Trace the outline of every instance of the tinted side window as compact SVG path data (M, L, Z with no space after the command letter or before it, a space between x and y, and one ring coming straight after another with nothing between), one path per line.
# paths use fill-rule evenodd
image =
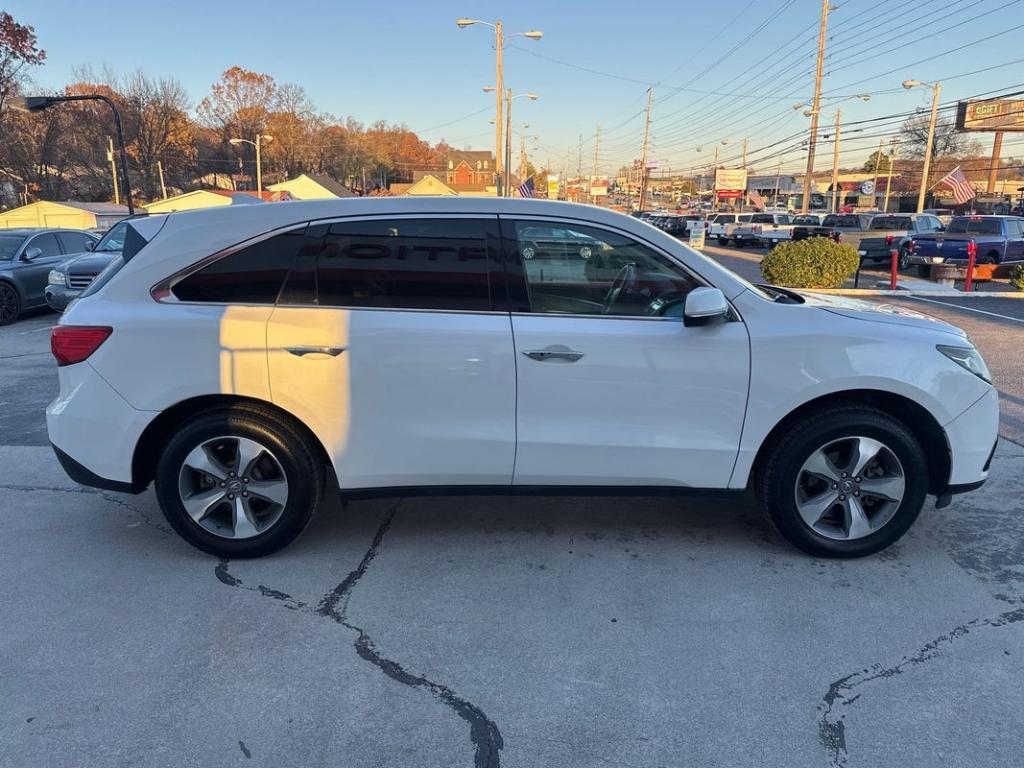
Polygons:
M282 284L294 258L306 240L303 227L265 239L218 260L174 285L171 290L179 300L203 302L273 304L276 300Z
M752 216L751 221L753 223L770 224L774 223L774 219L772 215L768 214L756 214Z
M95 240L84 233L76 232L61 232L57 234L66 254L71 254L80 253L86 251L86 244L90 242L95 242Z
M683 300L688 292L700 284L684 268L652 249L618 233L602 229L573 225L572 237L559 250L565 257L547 258L531 250L532 242L527 235L534 222L514 221L510 228L514 234L516 247L526 278L531 311L536 313L601 315L651 317L681 315Z
M61 255L60 248L55 234L51 233L44 233L33 238L26 248L26 251L30 249L39 248L42 252L38 258L42 258Z
M346 307L485 311L491 309L486 222L479 219L395 219L331 223L316 265L319 304ZM555 237L555 232L545 232L546 236Z

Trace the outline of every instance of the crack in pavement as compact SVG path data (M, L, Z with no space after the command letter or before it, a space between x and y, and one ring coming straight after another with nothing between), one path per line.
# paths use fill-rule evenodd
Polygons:
M848 706L858 699L862 694L849 695L857 688L873 681L886 679L902 674L907 668L930 661L940 655L942 647L980 628L996 628L1024 621L1024 608L1018 608L992 617L975 619L958 626L929 642L912 655L905 656L896 664L886 667L878 664L838 679L831 683L823 699L824 706L818 705L822 713L819 722L819 741L831 754L830 768L840 768L845 765L848 758L844 718L843 714L833 715L837 705Z
M76 488L11 484L0 484L0 491L32 492L36 491L75 494L97 496L137 516L143 524L169 536L174 534L170 528L152 520L148 513L129 503L119 496L103 490L83 487Z
M399 499L389 511L359 563L338 585L324 596L315 607L284 592L259 584L255 586L248 585L229 572L229 560L221 559L215 569L215 575L220 582L228 586L251 591L278 601L288 609L301 611L329 619L357 634L354 647L358 656L372 664L393 680L409 687L426 689L469 725L471 742L474 747L474 768L500 768L500 752L504 746L501 734L496 724L478 707L457 694L449 687L408 671L400 664L384 656L364 629L352 623L347 614L349 601L353 590L377 555L380 546L396 515L403 499Z

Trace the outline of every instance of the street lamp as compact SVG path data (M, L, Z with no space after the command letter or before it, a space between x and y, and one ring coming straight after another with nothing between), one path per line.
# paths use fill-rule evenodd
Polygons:
M503 119L502 115L504 86L503 73L503 53L505 36L501 19L493 23L477 19L467 18L460 18L455 21L457 27L461 29L478 24L490 27L494 30L494 41L496 53L496 72L495 85L493 89L496 93L496 144L495 155L496 177L498 185L498 195L501 196L503 184L502 170L503 158ZM514 33L508 37L521 36L538 42L543 37L543 33L537 29L524 32Z
M926 148L923 162L922 173L917 206L917 213L923 212L927 187L928 177L937 119L937 111L941 90L941 82L937 81L933 84L911 79L903 81L902 85L904 89L910 90L916 87L924 87L932 89L932 101Z
M273 136L262 134L257 134L254 141L238 138L232 138L228 140L231 145L249 144L255 147L255 155L257 182L257 191L260 196L262 192L261 149L261 142L269 143L273 140Z
M14 97L7 101L11 108L31 113L40 112L59 103L91 100L104 102L112 111L118 140L121 165L122 183L129 215L134 215L134 208L128 172L127 156L119 112L112 100L105 96L98 94L85 94L81 95Z

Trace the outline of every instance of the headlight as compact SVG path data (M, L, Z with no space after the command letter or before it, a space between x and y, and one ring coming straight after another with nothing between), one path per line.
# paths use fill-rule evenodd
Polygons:
M948 358L978 377L991 384L992 380L988 367L979 352L974 347L961 347L941 345L937 345L936 349Z
M51 270L48 275L48 284L64 286L66 285L66 278L65 274L57 270Z

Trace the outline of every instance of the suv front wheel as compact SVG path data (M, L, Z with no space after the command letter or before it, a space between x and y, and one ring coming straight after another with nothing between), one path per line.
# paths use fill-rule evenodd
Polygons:
M205 552L227 558L256 557L272 553L292 542L309 523L323 493L323 472L317 453L307 437L277 413L249 406L234 406L206 412L185 423L170 439L157 465L156 493L164 515L173 528L192 545Z
M916 437L905 425L884 412L865 406L841 406L821 410L794 424L773 446L760 471L757 486L758 497L778 530L793 545L814 556L846 558L870 555L894 543L909 529L921 510L927 492L928 478L925 455Z

